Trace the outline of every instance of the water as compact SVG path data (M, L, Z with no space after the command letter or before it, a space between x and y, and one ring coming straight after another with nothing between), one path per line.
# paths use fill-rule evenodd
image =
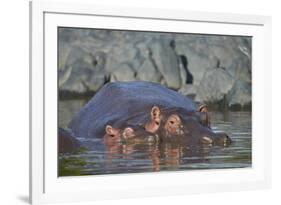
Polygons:
M211 126L214 131L223 131L229 134L234 143L226 147L212 146L204 146L190 147L186 145L166 143L154 144L116 144L107 147L105 151L94 149L81 152L79 154L63 155L59 155L59 176L91 175L102 174L129 173L184 170L205 169L240 168L251 167L251 151L252 147L251 134L251 112L223 112L214 111L210 113L211 119ZM64 100L59 102L59 127L66 127L73 115L77 112L86 101L82 99ZM90 145L96 145L101 142L96 139L79 139Z

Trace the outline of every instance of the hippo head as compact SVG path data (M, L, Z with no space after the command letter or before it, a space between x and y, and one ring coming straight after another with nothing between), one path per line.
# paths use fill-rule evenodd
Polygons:
M119 143L123 142L128 143L128 142L139 143L151 143L158 142L158 140L169 142L178 142L188 144L202 144L227 145L232 142L226 133L214 133L210 128L209 115L206 106L199 106L198 110L187 111L186 109L173 107L163 107L153 106L150 111L150 113L144 113L143 115L139 115L135 118L141 118L146 120L141 123L136 123L131 119L123 120L116 122L112 125L106 125L104 139L106 144Z
M210 128L209 116L207 110L205 106L200 106L197 111L188 111L182 108L164 108L160 109L159 107L155 106L151 110L151 118L149 122L145 124L145 130L153 133L157 133L163 141L178 141L190 144L194 144L196 143L203 144L228 145L231 141L227 134L223 133L214 133Z
M104 138L104 142L107 144L122 143L136 143L134 144L143 143L154 143L158 141L158 135L151 132L145 130L144 127L140 126L132 125L126 125L125 127L121 128L115 128L111 125L107 125L105 129L106 134L105 134Z

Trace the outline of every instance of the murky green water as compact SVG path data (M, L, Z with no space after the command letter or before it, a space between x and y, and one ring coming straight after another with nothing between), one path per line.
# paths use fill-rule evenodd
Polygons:
M213 169L230 168L242 168L251 166L251 150L252 146L251 139L251 112L233 112L229 111L223 113L216 111L210 113L211 119L211 126L214 131L223 131L229 134L234 142L229 147L207 146L189 147L185 145L179 144L162 143L158 144L116 144L113 146L109 146L104 150L95 149L100 142L96 139L82 139L85 143L90 145L93 149L76 154L59 156L59 176L91 175L100 174L129 173L175 170ZM65 100L59 102L59 127L66 127L68 123L71 119L74 113L78 112L85 102L85 100Z

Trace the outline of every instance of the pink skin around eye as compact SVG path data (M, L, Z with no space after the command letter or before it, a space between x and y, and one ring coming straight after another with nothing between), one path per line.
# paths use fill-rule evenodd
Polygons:
M165 129L166 129L168 133L173 135L174 134L178 134L179 132L180 127L181 125L181 121L179 117L180 116L178 116L174 114L170 116L167 121L165 125Z

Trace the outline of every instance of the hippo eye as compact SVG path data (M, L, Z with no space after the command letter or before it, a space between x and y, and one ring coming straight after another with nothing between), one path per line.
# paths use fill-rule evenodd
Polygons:
M174 124L176 122L172 121L169 121L169 123Z

